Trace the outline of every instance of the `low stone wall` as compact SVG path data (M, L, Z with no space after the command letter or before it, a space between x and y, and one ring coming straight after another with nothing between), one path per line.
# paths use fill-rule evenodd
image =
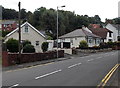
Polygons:
M49 51L51 52L39 53L22 53L21 55L20 64L25 63L33 62L38 61L46 60L51 59L55 59L57 56L57 52L55 51ZM9 66L14 65L19 61L18 57L18 53L14 53L2 52L2 66L5 67ZM59 50L58 52L59 58L62 57L64 57L64 51L63 50Z
M115 50L120 50L120 46L116 46L111 49Z
M92 53L101 52L108 51L112 51L112 48L107 48L109 49L105 49L95 50L83 49L77 49L78 52L87 53Z
M72 49L61 49L64 50L64 53L72 55Z

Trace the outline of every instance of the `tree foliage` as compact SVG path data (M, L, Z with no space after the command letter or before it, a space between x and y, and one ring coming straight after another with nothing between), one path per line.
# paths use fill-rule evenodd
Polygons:
M48 42L43 42L41 46L41 47L44 53L45 52L48 50Z
M8 19L18 19L18 12L17 11L13 9L9 9L2 7L2 18L7 20Z
M19 50L18 51L19 46L18 48L18 42L19 44L18 40L12 38L10 39L6 42L6 46L9 51L10 52L15 53L13 52L18 52Z
M34 53L35 51L35 50L34 46L30 44L26 44L23 48L23 53Z
M79 47L82 48L88 48L88 46L87 41L83 40L79 42L81 43L80 44Z
M28 40L24 40L26 41L23 41L22 45L23 45L24 48L26 46L24 45L30 44L32 43Z
M5 37L8 33L12 32L10 31L5 30L7 31L2 31L2 37Z
M56 35L57 31L56 32L57 26L56 28L57 24L57 11L51 8L49 9L44 8L46 7L41 7L37 9L33 12L33 13L29 11L27 13L26 9L21 9L21 18L23 21L23 22L27 20L29 22L36 28L39 30L47 31L51 31L51 33L48 33L48 36L50 36L54 39L56 39ZM58 18L59 24L58 23L59 29L59 36L60 36L67 33L72 31L78 28L81 28L83 25L87 27L90 23L95 24L101 24L101 17L100 19L99 15L96 15L92 17L90 17L87 15L78 15L73 12L69 11L58 10L60 11L58 11L59 14ZM10 9L8 9L2 8L4 9L3 12L3 19L17 19L18 17L18 12L14 10Z

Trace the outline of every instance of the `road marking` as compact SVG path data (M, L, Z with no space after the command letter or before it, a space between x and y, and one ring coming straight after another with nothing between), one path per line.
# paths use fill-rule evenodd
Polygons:
M91 57L95 55L90 55Z
M115 55L115 53L114 53L110 55Z
M120 65L120 64L116 64L110 71L103 79L97 87L98 88L103 88L109 80L113 74Z
M63 70L60 70L62 69L58 70L57 70L53 72L46 74L41 76L35 77L36 80L50 75L57 73Z
M108 54L104 55L107 56L111 56Z
M69 68L71 68L79 65L83 63L77 63L79 64L75 64L68 67Z
M5 71L5 73L17 71L23 70L36 67L47 65L52 64L55 62L51 62L49 63L38 65L26 67L14 70Z
M19 86L19 84L16 84L10 87L7 88L11 88Z
M103 58L101 57L97 57L99 58L95 58L98 59Z
M95 59L91 59L86 61L88 61L88 62L93 60Z

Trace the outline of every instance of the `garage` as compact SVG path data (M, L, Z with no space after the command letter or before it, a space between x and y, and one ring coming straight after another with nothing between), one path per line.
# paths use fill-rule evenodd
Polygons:
M63 42L63 48L70 48L70 42Z

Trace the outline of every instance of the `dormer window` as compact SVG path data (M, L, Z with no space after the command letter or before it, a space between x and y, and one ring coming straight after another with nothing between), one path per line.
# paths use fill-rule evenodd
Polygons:
M27 33L28 33L28 25L25 25L25 29L24 32Z

